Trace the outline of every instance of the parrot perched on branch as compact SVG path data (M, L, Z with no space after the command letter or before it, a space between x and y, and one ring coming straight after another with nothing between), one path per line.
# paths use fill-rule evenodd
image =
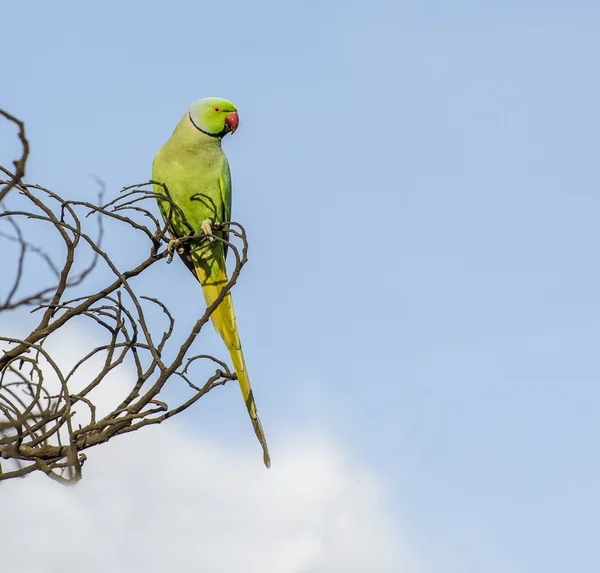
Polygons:
M154 180L165 184L172 200L181 210L194 232L189 229L168 201L158 199L161 213L174 240L192 234L207 234L208 238L189 241L184 248L185 254L182 258L201 284L207 306L214 302L228 281L225 260L227 245L213 237L228 239L227 231L215 230L213 235L212 223L230 222L231 212L231 181L229 165L221 146L221 139L229 133L235 133L239 123L236 106L229 101L219 98L211 97L196 101L185 114L175 129L171 137L157 153L153 163L152 175ZM246 405L257 437L262 447L265 466L270 467L270 458L264 433L257 412L238 332L231 293L228 292L211 317L215 328L222 338L229 351ZM164 187L154 184L155 193L165 196Z

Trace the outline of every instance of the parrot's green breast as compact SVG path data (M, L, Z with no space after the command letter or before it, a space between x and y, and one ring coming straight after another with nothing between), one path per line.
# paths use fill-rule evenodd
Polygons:
M187 220L197 234L201 232L201 225L204 220L209 219L220 222L228 219L223 186L224 180L223 171L229 171L225 156L219 146L214 153L206 154L182 153L177 155L164 148L160 150L156 157L153 167L153 179L165 183L172 199L184 212ZM190 233L182 224L181 218L175 217L172 221L173 229L178 236ZM158 201L164 217L169 209L169 203L165 201ZM164 192L161 187L157 187L157 192Z

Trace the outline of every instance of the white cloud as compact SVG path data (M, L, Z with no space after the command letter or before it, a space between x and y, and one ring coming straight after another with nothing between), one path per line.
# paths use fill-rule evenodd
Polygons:
M1 484L3 522L2 547L21 547L27 551L3 551L2 569L35 573L55 570L47 565L55 562L57 571L183 571L268 573L398 571L404 548L385 507L380 483L371 473L344 458L335 444L317 437L283 454L271 470L263 469L253 455L218 448L187 435L184 429L172 423L123 437L93 451L82 482L74 488L65 488L40 475Z
M297 440L281 437L272 469L267 470L257 461L256 451L242 451L202 440L176 421L169 421L89 450L83 480L74 488L64 488L42 475L0 483L2 503L2 570L30 573L67 572L101 572L200 571L204 573L366 573L398 573L412 570L405 541L386 504L385 488L376 475L344 453L344 448L329 436L317 433Z

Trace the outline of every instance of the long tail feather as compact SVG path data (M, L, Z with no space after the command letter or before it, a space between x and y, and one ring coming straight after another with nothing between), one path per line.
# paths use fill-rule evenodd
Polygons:
M222 338L229 351L238 379L242 394L256 435L263 449L263 458L266 468L270 467L270 458L264 432L257 411L240 341L231 293L229 291L211 316L212 321L215 328ZM201 284L207 306L211 305L219 295L222 289L229 281L223 265L209 265L206 260L195 258L194 263L197 277Z

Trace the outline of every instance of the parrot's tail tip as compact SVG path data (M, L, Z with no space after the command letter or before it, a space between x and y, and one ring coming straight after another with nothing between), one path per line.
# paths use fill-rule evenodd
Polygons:
M263 451L263 460L266 467L270 469L271 461L266 440L263 429L258 416L251 414L251 418L254 430Z

